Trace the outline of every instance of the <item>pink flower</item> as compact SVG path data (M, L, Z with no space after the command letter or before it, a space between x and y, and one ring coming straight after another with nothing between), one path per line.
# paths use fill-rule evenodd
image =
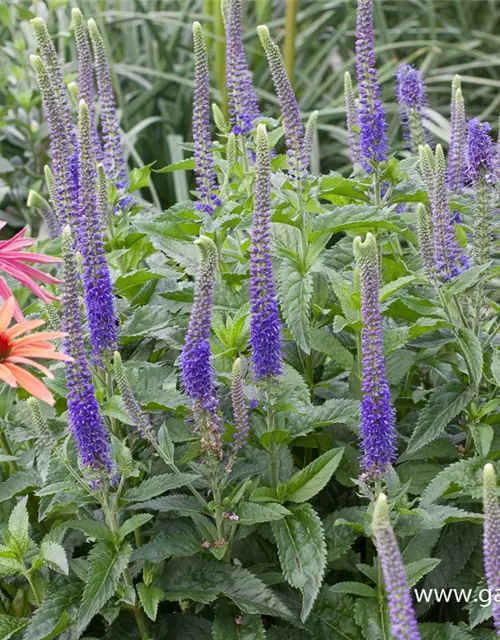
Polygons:
M33 294L46 303L57 298L53 295L43 290L36 281L48 284L60 284L59 280L33 267L28 263L38 263L45 264L61 262L59 258L36 253L24 252L23 249L29 247L36 241L32 238L24 238L26 227L8 240L0 240L0 270L9 275L30 290ZM0 275L0 298L5 300L13 295L5 280ZM16 304L14 315L17 321L23 321L23 316L20 307ZM7 222L0 222L0 231L5 226Z

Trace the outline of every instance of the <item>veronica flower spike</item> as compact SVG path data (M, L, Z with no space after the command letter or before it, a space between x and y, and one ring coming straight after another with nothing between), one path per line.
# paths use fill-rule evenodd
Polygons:
M210 337L214 286L218 260L217 248L211 239L206 236L202 236L194 242L199 246L201 259L196 279L194 303L191 312L184 346L180 357L181 379L185 392L192 401L197 430L202 438L202 448L208 452L215 453L218 457L222 457L221 438L221 423L218 414L218 400L214 382L215 376L211 359Z
M384 494L380 494L375 504L372 526L388 599L390 621L392 637L396 640L421 640L403 560L390 522L387 498Z
M359 124L360 128L359 141L361 161L366 170L371 171L371 162L380 162L386 160L389 148L387 133L387 124L383 104L381 98L381 91L376 68L373 22L373 0L358 0L356 30L356 70L358 82L359 102Z
M214 166L214 158L211 150L210 109L210 95L208 57L203 32L199 22L193 22L193 29L194 51L195 57L195 86L193 96L193 134L195 169L199 198L197 205L199 209L210 215L214 212L215 208L221 204L217 189L217 178Z
M344 90L346 113L350 157L353 164L360 162L359 137L359 120L358 105L355 98L350 74L346 71L344 78Z
M73 240L70 228L66 226L63 230L62 237L63 270L62 323L67 336L63 350L73 359L66 366L66 377L69 424L77 445L80 459L84 466L94 469L111 470L111 459L109 437L96 397L90 369L87 361L81 313L79 301L79 282Z
M276 293L272 272L271 249L271 202L270 157L267 133L264 123L257 126L254 192L254 208L250 254L250 301L251 307L250 334L251 356L254 374L257 380L264 379L278 375L282 372L281 355L281 326Z
M450 139L448 157L447 182L448 189L454 192L458 191L464 186L467 160L467 138L466 117L464 101L462 93L460 76L456 75L452 82L452 91L450 113Z
M424 81L421 72L415 68L410 64L401 64L396 74L396 89L397 99L400 106L401 119L406 135L411 143L411 151L417 155L420 145L425 145L426 139L423 121L423 110L427 106L428 102Z
M305 130L300 116L300 112L296 97L285 69L282 56L279 47L274 43L266 26L259 26L257 29L261 43L266 54L277 96L281 107L289 164L289 171L295 180L299 180L307 174L308 159L305 138Z
M484 518L483 549L485 570L488 588L493 596L500 594L500 507L498 499L496 475L493 465L489 463L485 465L483 473L483 498ZM497 597L492 597L491 601L492 607L493 620L498 635L500 635L500 603Z
M383 476L396 456L396 445L395 412L390 400L390 390L386 375L383 348L382 320L379 299L380 287L378 247L374 236L369 232L363 242L360 237L355 238L353 248L360 275L362 307L361 311L362 327L362 382L361 429L362 465L367 478L372 479Z
M261 116L256 96L253 88L252 77L246 58L243 45L242 0L228 0L222 10L225 21L226 37L226 82L227 86L230 120L234 134L245 134L252 130L253 121Z
M492 205L494 169L493 142L490 134L491 128L487 122L482 123L477 117L469 121L468 130L468 178L474 190L474 224L473 245L474 263L478 265L483 264L489 260L491 244L491 211Z

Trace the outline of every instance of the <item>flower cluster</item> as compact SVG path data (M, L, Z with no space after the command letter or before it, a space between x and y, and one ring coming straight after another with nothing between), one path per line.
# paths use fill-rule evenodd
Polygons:
M411 149L413 153L417 153L420 145L425 145L426 139L422 116L423 110L427 105L428 101L424 81L421 72L415 68L410 64L402 64L399 68L396 74L396 92L397 98L400 108L402 123L407 136L411 142Z
M250 423L248 411L245 401L243 387L243 375L242 368L243 364L241 358L237 358L234 363L232 371L231 395L235 426L235 430L232 445L232 449L234 453L241 449L246 444L250 428Z
M476 183L480 180L491 181L493 174L494 167L493 156L493 142L490 134L491 130L491 126L486 122L482 122L477 118L472 118L468 124L468 178L472 183Z
M242 0L228 0L224 13L226 34L226 79L230 118L233 134L245 134L251 131L254 120L260 118L260 112L256 96L253 88L252 77L246 58L244 50L242 33L243 29L242 22Z
M392 637L396 640L420 640L420 636L402 556L390 523L387 498L384 494L380 494L375 505L372 525L387 594Z
M151 429L151 425L148 416L142 410L127 379L121 356L117 351L114 355L114 373L117 386L123 401L124 405L129 416L133 421L141 437L151 441L154 437Z
M360 129L359 138L360 154L363 166L368 170L372 169L370 163L374 161L378 162L386 160L389 147L387 135L387 125L376 67L373 26L373 0L358 0L356 31L356 71L358 80L359 102L359 125Z
M361 442L363 454L362 465L368 477L373 478L383 475L396 456L395 412L390 401L390 391L386 376L383 348L382 321L379 300L380 289L378 247L374 236L369 232L364 242L358 236L354 241L354 252L360 274L362 307L362 363L362 387L363 397L361 407Z
M491 593L496 594L500 593L500 506L498 501L496 475L493 465L489 463L484 466L483 477L484 532L483 542L484 564L488 587ZM500 635L500 603L497 598L492 598L492 611L494 623L497 631Z
M359 135L359 120L358 105L355 98L353 90L351 75L346 71L344 78L344 92L346 112L349 147L351 160L353 164L360 162Z
M80 458L84 466L95 469L111 469L110 449L108 435L96 396L91 373L87 360L84 339L84 334L79 301L79 281L74 251L74 243L70 229L68 225L63 229L62 240L63 266L63 278L64 286L62 298L63 328L67 334L64 350L73 360L66 365L66 380L68 391L67 396L69 423L77 445Z
M210 112L210 97L208 60L205 42L200 22L194 22L193 27L193 32L195 63L195 82L193 110L193 135L196 181L198 186L199 200L197 204L198 208L208 214L212 214L216 206L221 204L217 191L217 180L214 168L214 158L211 149Z
M262 45L267 57L273 81L281 108L289 162L289 169L294 179L299 180L307 174L308 159L305 142L305 133L296 97L286 71L279 48L272 40L268 28L264 26L258 26L258 32Z
M280 374L282 370L281 359L281 326L275 289L272 272L271 251L271 191L269 146L265 125L260 124L257 128L253 226L252 227L250 257L250 287L251 319L250 342L252 350L252 361L254 373L257 379L261 379Z
M452 92L450 112L450 140L448 157L447 184L448 188L452 191L457 191L463 187L465 181L467 145L466 138L466 117L464 101L462 93L460 76L456 75L452 82Z

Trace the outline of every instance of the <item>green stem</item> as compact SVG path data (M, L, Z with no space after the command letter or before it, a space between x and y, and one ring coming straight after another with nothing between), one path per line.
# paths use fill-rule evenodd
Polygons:
M0 427L0 446L6 455L12 456L13 454L10 444L8 440L2 427ZM9 461L9 468L11 473L15 473L20 469L16 461Z
M278 449L273 436L270 443L270 452L271 478L271 485L273 489L276 489L279 483L278 454ZM266 384L266 396L267 418L267 426L268 432L272 432L274 429L274 417L271 402L271 382L269 379Z
M250 197L252 194L251 179L251 171L249 163L248 155L248 151L245 137L242 135L238 135L238 144L242 158L247 194Z

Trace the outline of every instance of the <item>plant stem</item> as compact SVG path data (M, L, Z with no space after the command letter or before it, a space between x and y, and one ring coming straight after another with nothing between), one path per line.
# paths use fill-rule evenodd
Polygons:
M5 433L2 425L0 428L0 446L4 453L9 456L13 455L12 448L11 450L10 444ZM11 473L15 473L20 469L16 461L9 461L9 468Z
M298 0L287 0L286 5L286 19L284 51L284 65L288 76L292 85L293 85L295 54L296 23L298 7Z
M252 194L251 182L250 177L251 177L251 173L248 156L248 151L245 137L242 135L238 135L238 144L242 158L247 194L250 197Z
M270 448L271 481L272 489L276 489L279 483L278 456L278 449L274 437L271 437ZM274 418L271 403L271 380L268 379L266 383L266 398L267 420L267 428L270 433L274 431Z

